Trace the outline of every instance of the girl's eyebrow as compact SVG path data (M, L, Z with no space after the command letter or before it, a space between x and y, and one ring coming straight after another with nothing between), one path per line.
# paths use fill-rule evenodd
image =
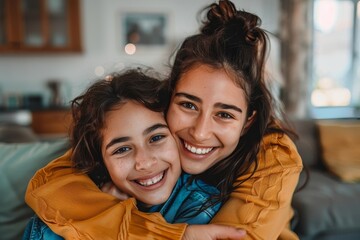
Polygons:
M105 149L107 149L115 144L128 141L132 138L129 137L118 137L120 138L115 138L110 141L106 146Z
M154 125L144 130L143 133L144 136L147 135L152 132L156 130L161 128L165 128L168 129L168 126L165 124L157 123L159 124L154 124Z
M216 103L214 106L214 107L224 109L231 109L237 111L241 113L243 112L242 109L234 105L230 104L220 103ZM175 97L184 97L196 102L201 103L202 103L202 100L199 98L193 95L182 92L179 92L175 94Z
M165 124L157 123L147 128L143 131L143 135L145 136L154 131L161 128L165 128L168 129L168 126ZM115 144L128 141L131 140L131 137L118 137L113 139L106 145L105 149L107 149Z

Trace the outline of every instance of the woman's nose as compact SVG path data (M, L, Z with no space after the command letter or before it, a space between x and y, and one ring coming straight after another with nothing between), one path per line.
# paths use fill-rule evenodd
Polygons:
M191 128L190 129L190 134L194 139L195 140L199 142L209 139L211 136L212 129L210 117L204 114L200 115L198 117Z
M141 171L139 170L144 170L151 169L154 165L156 162L156 157L151 154L151 153L144 150L138 150L135 155L135 169Z

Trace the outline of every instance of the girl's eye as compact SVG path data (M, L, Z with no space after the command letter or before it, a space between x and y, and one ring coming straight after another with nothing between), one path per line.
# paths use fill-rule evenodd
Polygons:
M195 110L196 110L196 106L193 104L189 102L184 102L180 104L182 106L188 109Z
M228 113L224 112L220 112L219 114L218 112L218 116L221 118L228 119L233 119L234 117Z
M127 152L131 150L131 148L129 147L121 147L117 149L116 149L113 154L122 154Z
M152 137L151 136L150 143L151 143L159 141L163 139L164 137L165 139L165 135L156 135Z

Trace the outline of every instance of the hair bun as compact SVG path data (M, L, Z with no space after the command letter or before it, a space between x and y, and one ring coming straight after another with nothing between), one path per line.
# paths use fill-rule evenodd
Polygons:
M242 19L243 25L243 29L245 37L245 41L249 44L254 45L257 43L258 39L258 38L262 36L261 31L259 27L261 24L261 19L257 16L253 14L243 11L239 11L239 18L240 16L243 20Z
M235 5L231 2L227 0L220 0L218 4L214 3L212 4L208 7L209 9L207 13L207 21L203 21L204 25L202 29L201 28L202 33L207 34L212 34L218 30L223 27L224 23L225 24L235 17L237 13Z
M257 16L242 10L237 11L235 5L231 1L225 0L220 0L218 4L216 3L211 4L208 8L207 17L201 30L202 33L206 35L211 35L217 32L225 32L230 34L234 37L240 34L245 42L251 45L255 45L258 41L258 39L261 35L261 31L259 27L261 23L261 19Z

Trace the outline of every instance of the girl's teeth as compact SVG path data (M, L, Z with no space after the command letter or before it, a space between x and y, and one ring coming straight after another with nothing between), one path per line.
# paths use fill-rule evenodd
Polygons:
M155 184L159 182L163 179L164 173L162 173L150 179L143 180L139 180L136 182L143 186L150 186Z
M191 152L197 154L206 154L210 152L213 148L197 148L193 146L191 146L187 143L185 141L185 148Z

